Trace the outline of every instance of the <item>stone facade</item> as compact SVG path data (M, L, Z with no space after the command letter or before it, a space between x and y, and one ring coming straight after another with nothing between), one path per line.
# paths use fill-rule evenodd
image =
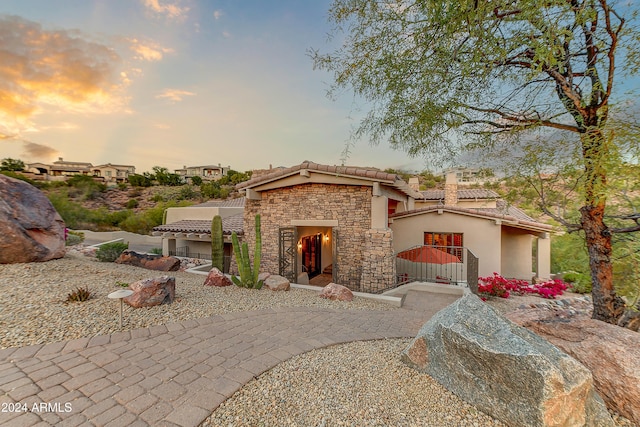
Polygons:
M390 230L371 230L371 209L372 187L366 186L311 183L261 191L261 200L246 200L244 218L245 240L251 244L255 239L254 218L258 212L261 216L262 248L261 272L279 273L279 227L291 227L293 220L302 221L335 220L338 225L331 228L334 233L333 238L337 240L336 257L333 262L335 281L357 291L366 291L373 283L377 287L383 282L392 284L394 275L393 266L392 234Z
M395 258L393 250L393 233L391 229L370 229L365 232L365 243L363 247L363 257L366 261L362 266L362 274L361 278L362 290L366 292L373 292L382 291L395 285Z

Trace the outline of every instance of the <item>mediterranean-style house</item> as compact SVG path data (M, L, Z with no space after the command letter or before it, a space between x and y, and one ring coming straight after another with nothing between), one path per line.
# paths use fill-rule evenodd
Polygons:
M109 163L102 165L94 166L88 162L81 162L65 161L61 157L50 165L42 163L32 163L26 164L25 172L29 173L31 178L52 181L63 181L75 175L87 175L92 177L105 183L115 183L126 182L129 176L135 173L135 166L129 165L116 165Z
M445 190L420 192L412 188L397 175L368 168L323 165L306 161L296 166L262 171L235 187L245 195L243 211L243 236L250 244L255 240L254 219L257 213L261 216L262 254L261 270L287 276L293 282L329 275L331 280L357 291L380 292L406 282L416 280L475 285L479 276L487 276L495 272L507 277L531 279L534 274L540 278L549 278L550 239L551 226L534 221L520 210L505 203L493 191L457 188L454 174L450 176ZM190 233L186 223L179 224L171 219L168 213L166 225L154 228L155 232L174 233L164 236L176 240L176 248ZM197 231L191 232L191 237L210 241L210 236L205 236L213 217L207 211L199 236ZM194 213L184 212L183 220L195 220Z
M213 216L220 215L222 219L225 258L227 259L225 269L228 270L232 252L231 241L231 233L236 232L242 239L243 231L243 222L244 198L211 201L188 207L174 208L167 208L164 224L153 228L153 235L162 236L163 240L163 254L167 255L207 259L211 259L211 229Z
M183 180L187 181L194 177L194 176L198 176L204 180L218 180L228 173L231 168L230 166L222 167L220 163L216 166L212 165L200 166L185 166L181 169L176 169L175 172L177 175L181 176Z

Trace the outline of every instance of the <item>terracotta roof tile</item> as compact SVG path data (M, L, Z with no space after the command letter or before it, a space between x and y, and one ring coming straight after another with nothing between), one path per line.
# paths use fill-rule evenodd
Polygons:
M287 168L275 170L273 172L267 173L238 184L235 188L239 190L275 180L281 177L291 175L296 172L304 169L341 175L386 181L391 185L408 195L415 198L421 198L420 193L410 188L406 182L402 180L402 178L396 174L387 173L376 169L348 166L323 165L306 161L298 165Z
M534 227L546 231L550 231L554 228L550 225L535 221L535 220L527 215L521 210L513 206L509 206L506 202L499 200L496 208L464 208L456 206L449 206L435 205L403 212L391 214L388 218L400 218L424 213L435 212L442 210L457 213L477 215L492 219L502 219L506 221L513 222L515 227L519 224L529 227Z
M220 200L222 199L216 199L210 200L206 202L191 206L194 207L245 207L245 200L244 196L239 198L229 199Z
M497 193L491 190L483 189L458 189L457 193L459 200L472 199L495 199L499 197ZM445 190L426 190L420 192L425 200L444 200L445 194Z
M179 232L188 233L211 234L211 220L181 220L173 223L154 227L152 231L167 232L171 232L175 233ZM243 234L243 213L234 215L222 219L223 230L223 234L228 235L235 231L238 234Z

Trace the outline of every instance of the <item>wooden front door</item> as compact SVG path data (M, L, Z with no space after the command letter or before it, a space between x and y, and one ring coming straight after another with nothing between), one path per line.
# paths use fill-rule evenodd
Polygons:
M322 240L322 236L319 234L316 235L306 236L302 237L302 257L303 271L308 273L309 278L314 277L321 273L321 262Z

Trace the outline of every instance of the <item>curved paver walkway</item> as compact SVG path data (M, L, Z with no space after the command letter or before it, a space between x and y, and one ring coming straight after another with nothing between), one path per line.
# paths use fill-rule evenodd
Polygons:
M0 426L58 425L65 426L87 425L124 426L197 426L208 417L213 410L251 379L293 356L318 348L354 341L415 336L424 322L440 309L458 298L451 295L414 293L403 309L388 311L348 311L306 308L276 308L269 310L234 313L106 335L48 344L0 350Z

